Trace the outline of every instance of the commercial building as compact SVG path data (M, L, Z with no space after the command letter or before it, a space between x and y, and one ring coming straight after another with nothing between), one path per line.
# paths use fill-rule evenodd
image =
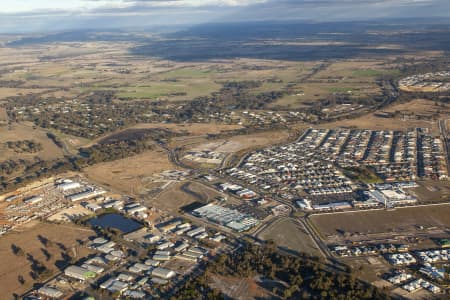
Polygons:
M72 194L66 197L69 200L73 202L79 201L86 200L102 195L106 193L106 191L101 189L91 189L78 193Z
M38 291L39 294L52 299L59 299L63 297L64 295L62 292L55 288L47 286L43 286L45 287L41 287Z
M60 183L56 185L57 189L64 192L67 191L74 189L80 188L81 186L81 184L79 182L67 181L66 182Z
M77 279L83 281L93 278L95 278L96 274L97 273L88 270L88 269L74 265L68 267L64 270L64 274L69 277Z
M169 279L175 276L177 274L173 271L165 268L157 267L151 271L151 275L155 277L157 277L165 279Z
M39 202L43 200L43 197L41 196L34 196L24 199L24 203L29 204L34 204Z

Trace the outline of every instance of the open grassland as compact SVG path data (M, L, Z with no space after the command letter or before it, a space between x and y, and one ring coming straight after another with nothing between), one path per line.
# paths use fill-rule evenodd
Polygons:
M10 126L0 126L0 156L2 160L13 159L32 159L36 156L44 160L50 160L63 157L62 150L57 146L54 143L47 135L45 130L38 128L34 129L33 125L28 123L22 123L18 124L14 123ZM35 153L17 153L7 147L3 144L9 141L21 141L23 140L31 140L41 144L42 146L42 150Z
M136 196L146 192L147 186L155 182L154 175L163 171L176 168L169 160L165 151L155 146L155 150L150 150L138 155L110 162L101 163L85 168L83 171L88 178L96 182L127 194Z
M12 299L12 293L21 294L32 287L35 282L30 275L31 270L31 262L33 259L38 261L44 265L50 270L49 274L54 275L62 269L70 262L65 261L63 255L67 255L76 259L89 254L89 250L83 246L79 246L78 241L86 241L88 237L93 236L93 231L83 228L70 225L60 225L44 223L30 223L19 231L15 231L0 237L0 290L2 299ZM14 254L13 250L14 246L22 250L18 253ZM24 281L23 285L19 281L19 276L23 276ZM74 256L74 248L76 251L77 257Z
M357 233L361 234L376 233L401 232L407 230L414 230L419 226L426 228L431 227L450 228L450 204L437 205L420 207L400 208L387 211L383 210L379 210L331 214L313 215L310 218L322 234L324 236L334 235L338 233Z
M317 255L318 251L310 237L303 227L298 223L291 219L284 218L275 221L266 228L260 233L258 234L258 238L265 240L272 240L280 247L286 250L295 252L300 253L306 253L310 255Z

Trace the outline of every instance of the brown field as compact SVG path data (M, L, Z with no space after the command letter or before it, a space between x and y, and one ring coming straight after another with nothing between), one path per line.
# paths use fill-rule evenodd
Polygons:
M272 293L268 290L264 288L257 282L252 278L240 278L227 276L227 277L213 274L211 278L210 286L223 292L228 298L233 299L281 299Z
M306 253L312 255L317 255L318 251L313 242L302 226L293 220L285 218L276 221L270 225L259 234L258 233L258 238L265 240L271 240L275 241L278 246L287 250L296 252L301 253Z
M34 282L30 275L31 265L27 258L28 253L35 259L42 263L55 274L60 271L57 266L62 267L62 255L65 251L61 248L67 249L67 254L73 257L73 248L76 248L77 257L81 257L88 254L89 250L84 247L77 246L77 240L82 240L86 241L88 237L92 236L94 232L84 228L74 226L43 223L29 224L19 232L12 232L0 237L0 255L1 259L0 268L0 281L1 299L13 299L13 293L21 294L32 287ZM24 255L15 255L11 248L13 244L23 249ZM46 246L39 239L39 235L50 241ZM18 276L24 276L25 282L22 286L18 280ZM42 250L49 252L51 256L48 261Z
M19 124L13 123L10 128L7 126L0 127L0 155L3 161L4 160L12 158L31 159L37 156L44 160L50 160L63 157L63 153L61 149L54 144L52 140L48 138L45 131L39 128L33 129L33 125L28 123L21 123ZM36 153L16 153L12 150L6 149L3 144L8 141L13 141L26 140L33 140L42 144L43 150Z
M175 169L174 165L169 160L165 151L157 147L156 150L147 151L144 153L127 158L109 162L101 163L88 167L83 170L84 174L90 179L98 183L112 188L130 195L138 195L145 192L146 184L150 182L149 177L166 170Z
M324 236L329 236L338 234L338 232L345 232L351 234L359 233L360 234L398 232L406 232L409 230L416 230L418 225L427 228L433 227L444 228L450 228L450 205L446 204L441 205L437 205L421 207L399 208L391 211L379 210L373 211L355 212L331 214L313 215L310 218L322 234Z
M8 120L8 116L5 108L1 107L0 108L0 123L3 122L7 122Z
M242 126L237 125L215 124L194 123L178 124L155 123L147 124L143 123L128 127L102 136L90 141L83 139L71 137L65 137L64 140L68 140L75 146L81 146L88 147L111 136L116 135L124 131L136 129L163 129L183 134L183 136L173 138L169 145L181 143L186 140L196 139L198 138L202 140L208 134L219 134L243 128Z
M413 117L404 119L398 118L386 118L377 116L376 113L371 113L354 119L338 121L324 124L320 127L328 128L343 127L352 127L364 129L381 130L404 130L408 128L417 128L415 127L429 128L434 132L438 132L437 123L434 121L418 120ZM429 116L436 115L440 113L441 117L450 114L450 110L448 106L445 108L438 106L436 106L434 102L425 100L418 99L407 103L393 105L383 110L387 112L393 112L398 111L408 113L413 113L417 115Z
M145 202L146 205L157 208L170 213L177 213L181 207L186 206L195 202L200 201L203 195L199 197L191 193L188 193L182 190L182 186L186 183L180 182L178 183L172 183L168 188L163 191L156 197Z
M41 93L46 91L46 89L42 89L22 88L0 88L0 100L3 99L14 96L27 95Z
M410 189L417 196L421 203L426 203L444 201L450 201L450 186L448 181L429 180L425 181L418 181L419 187Z
M217 134L221 133L235 130L243 128L242 126L238 125L214 124L195 123L179 124L170 124L161 123L157 124L139 124L135 126L128 128L129 129L154 128L158 128L171 130L175 132L183 133L187 133L189 135L193 136L211 134Z
M255 148L263 147L284 142L289 138L289 132L286 130L279 130L275 131L270 131L264 132L245 135L239 135L224 139L212 140L205 140L205 143L197 144L193 146L188 148L188 151L198 151L207 150L226 153L233 153L248 149Z

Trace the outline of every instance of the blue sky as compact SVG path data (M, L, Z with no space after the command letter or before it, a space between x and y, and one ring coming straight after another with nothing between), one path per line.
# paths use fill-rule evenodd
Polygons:
M88 28L106 29L111 28L140 28L163 25L197 24L210 22L283 20L331 21L348 20L363 20L384 18L413 17L445 17L450 18L450 0L168 0L14 0L0 0L0 32L28 32L51 31Z

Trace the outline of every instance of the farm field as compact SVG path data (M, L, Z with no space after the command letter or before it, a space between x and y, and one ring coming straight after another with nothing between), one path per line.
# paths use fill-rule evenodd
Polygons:
M18 86L0 88L0 99L15 95L39 94L43 97L58 97L73 98L95 91L113 91L117 98L127 101L138 100L167 101L174 102L190 100L218 92L226 82L252 81L259 82L258 86L248 91L253 94L276 91L285 91L289 93L268 106L271 107L300 108L320 100L326 99L336 93L346 94L353 99L379 94L380 89L376 82L377 77L385 75L398 75L398 66L389 58L384 60L370 59L352 59L334 62L310 61L301 62L257 59L247 58L205 61L196 63L167 61L156 58L130 55L128 50L136 45L131 42L116 43L102 42L61 43L48 47L44 45L32 47L11 48L5 47L0 50L0 58L8 67L8 72L1 75L1 80L17 82ZM47 54L41 59L42 50Z
M450 227L450 218L448 218L450 211L450 205L446 204L420 207L398 208L394 210L384 211L386 210L379 210L356 212L312 215L310 219L315 225L324 237L335 235L339 233L356 234L362 235L367 234L401 232L405 232L417 230L418 226L422 226L425 228L432 228L436 227L445 229Z
M85 247L78 247L78 241L85 241L95 233L91 230L70 225L60 225L45 223L33 222L28 224L19 231L15 231L5 235L0 240L0 289L2 293L2 299L11 299L14 293L19 295L33 286L34 281L30 275L31 269L31 265L30 261L34 259L40 262L50 270L52 275L60 271L65 265L63 254L74 258L74 248L78 257L82 257L89 254L89 250ZM14 254L12 249L14 245L22 249L23 253ZM22 285L19 281L19 276L23 276L24 282Z
M317 255L318 251L313 242L302 226L291 219L284 218L275 221L262 231L262 232L258 234L258 238L265 240L273 240L280 247L289 251L293 251L299 253L303 252L312 255Z
M313 62L301 62L273 61L257 59L233 59L218 61L209 61L196 63L170 62L156 58L129 55L129 49L136 45L131 42L116 43L100 42L66 43L62 42L51 46L37 45L32 48L25 47L17 48L3 47L0 51L0 59L7 67L8 72L1 75L2 80L17 83L17 87L0 87L0 99L12 96L31 94L40 94L44 97L74 97L95 91L114 91L119 99L128 100L142 99L151 100L181 101L209 95L220 90L226 81L257 81L262 84L253 90L254 93L269 92L275 90L283 90L287 84L294 82L311 73L312 68L319 63Z
M371 60L355 59L353 60L339 61L323 64L321 68L315 72L311 72L310 76L304 77L297 81L291 82L290 89L290 94L283 97L270 105L272 107L277 107L300 108L311 105L320 100L328 99L336 94L344 94L351 99L358 99L377 95L381 93L381 89L376 82L377 78L384 75L389 75L393 76L398 75L397 65L388 59L384 60Z
M86 168L82 171L89 179L100 184L110 187L127 194L136 196L146 192L147 186L158 180L154 175L163 171L175 168L169 160L165 151L158 147L152 150L130 157L110 162L100 163ZM160 182L160 185L164 184Z

